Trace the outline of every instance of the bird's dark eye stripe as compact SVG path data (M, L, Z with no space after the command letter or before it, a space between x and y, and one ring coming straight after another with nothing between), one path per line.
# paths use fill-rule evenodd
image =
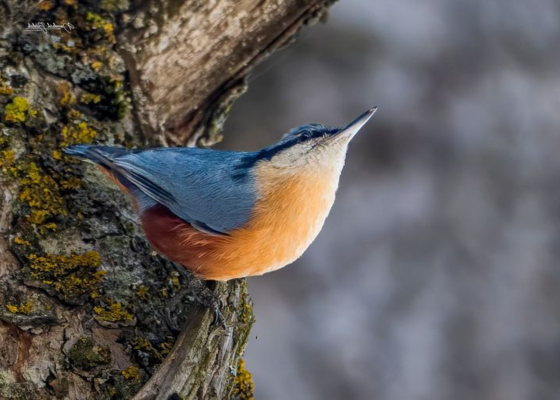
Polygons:
M299 142L299 138L294 138L296 139L292 139L274 147L268 149L264 149L260 151L258 156L257 159L271 159L273 156L281 151L291 147L295 144Z

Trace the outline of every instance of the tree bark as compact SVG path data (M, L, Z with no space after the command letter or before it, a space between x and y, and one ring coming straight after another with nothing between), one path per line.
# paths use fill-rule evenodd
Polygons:
M84 1L66 0L41 2L1 0L0 9L3 23L0 47L0 398L51 399L166 399L175 394L186 399L251 398L240 389L251 385L242 381L247 374L235 374L254 319L244 280L209 285L221 302L226 329L212 324L213 314L195 301L201 285L193 278L185 280L168 261L151 250L126 197L95 168L62 155L61 148L78 143L104 143L130 146L212 144L219 140L222 125L234 100L246 90L245 76L263 58L289 41L301 27L318 19L332 1L326 0L201 1L171 0L150 3L122 0ZM51 29L47 33L25 31L30 22L71 23L74 29ZM184 328L179 336L167 325L164 318L167 306ZM172 298L186 285L193 295L175 305Z

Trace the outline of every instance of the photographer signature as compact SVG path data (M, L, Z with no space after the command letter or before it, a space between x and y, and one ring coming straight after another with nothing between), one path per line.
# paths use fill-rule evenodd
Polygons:
M69 22L65 22L64 24L59 24L48 22L40 22L36 23L29 23L25 29L26 32L42 32L46 34L51 30L63 30L68 33L69 33L76 28Z

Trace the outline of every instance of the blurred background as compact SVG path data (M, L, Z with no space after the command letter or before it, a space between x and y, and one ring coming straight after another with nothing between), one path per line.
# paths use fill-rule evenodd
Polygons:
M560 2L556 0L396 0L343 0L333 5L328 22L305 30L295 45L274 55L253 74L248 92L236 103L220 148L252 150L271 144L290 128L312 121L340 127L375 104L380 109L351 144L336 203L318 239L298 262L280 271L248 280L257 320L246 354L248 368L253 372L258 400L297 399L431 400L444 399L541 400L560 399Z

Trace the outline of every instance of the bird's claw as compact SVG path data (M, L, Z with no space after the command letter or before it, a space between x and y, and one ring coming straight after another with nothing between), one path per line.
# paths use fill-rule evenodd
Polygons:
M172 312L176 307L177 303L190 293L190 289L188 286L182 288L171 300L165 308L165 321L168 326L170 330L177 333L182 331L181 327L178 324L177 319L173 319Z
M180 332L181 328L173 317L171 311L175 309L177 304L185 297L189 294L192 294L196 302L208 308L212 311L214 316L213 325L224 329L224 331L227 327L224 316L221 311L221 302L214 292L197 279L192 279L195 277L186 268L179 264L174 262L174 265L179 273L185 280L187 285L177 292L168 305L165 310L165 316L166 322L170 329L175 332Z
M203 287L200 293L196 298L198 303L208 308L213 312L214 316L213 325L225 329L227 328L224 317L221 311L221 303L218 297L207 287Z

